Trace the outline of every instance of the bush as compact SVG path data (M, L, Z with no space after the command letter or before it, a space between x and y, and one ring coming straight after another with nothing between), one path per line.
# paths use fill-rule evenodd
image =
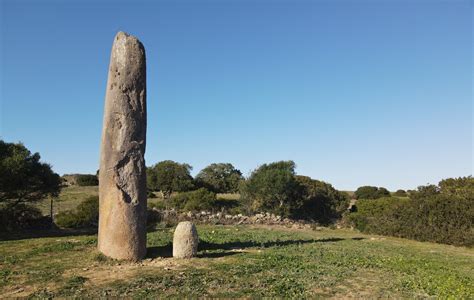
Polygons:
M152 229L154 228L156 224L160 223L162 221L162 217L160 212L156 210L152 209L147 209L147 227L148 229Z
M191 211L197 211L204 210L209 211L215 209L216 199L216 194L204 188L197 189L199 190L188 192L184 192L172 197L172 202L174 207L180 210Z
M342 213L346 211L349 205L349 195L346 193L338 191L331 185L322 181L315 180L305 176L296 176L298 182L303 188L303 205L301 209L298 213L297 217L317 221L324 224L328 224L334 219L341 217Z
M198 173L195 179L197 186L206 188L211 191L217 193L234 193L238 191L240 181L243 180L242 173L231 164L229 163L213 163L202 170Z
M30 229L43 228L50 225L50 217L43 217L41 211L35 207L21 203L11 207L4 207L0 208L0 231L10 231L22 229Z
M76 181L78 186L97 186L99 183L98 177L96 175L84 174L82 175L77 175L77 179Z
M242 183L241 188L241 195L243 204L247 207L247 212L251 213L258 212L267 212L286 217L297 219L304 219L316 221L326 224L339 217L346 211L349 204L349 198L347 194L336 190L330 184L320 181L312 179L306 176L297 176L294 171L295 165L293 161L282 161L269 164L265 164L253 171L249 179Z
M375 200L360 200L357 204L357 212L349 214L348 218L356 228L364 232L408 238L423 241L427 241L464 246L474 246L474 203L472 179L464 180L464 184L459 180L447 184L451 186L458 185L455 192L451 189L447 189L440 181L440 187L433 185L419 187L417 191L412 194L410 199L388 198L383 198Z
M357 200L358 199L376 199L384 197L390 197L390 193L386 188L380 187L378 188L374 186L362 186L357 189L354 194Z
M406 191L401 189L397 190L394 194L394 196L401 197L407 197L408 195Z
M70 211L62 212L56 215L55 219L55 223L60 227L67 228L95 228L98 226L99 210L99 200L98 196L91 196L86 199L78 205L78 206L74 211Z
M297 182L295 175L295 163L292 161L281 161L263 165L253 171L249 178L241 186L241 192L242 200L245 204L249 212L267 212L286 217L293 217L298 214L303 204L303 200L301 196L302 189L301 185Z

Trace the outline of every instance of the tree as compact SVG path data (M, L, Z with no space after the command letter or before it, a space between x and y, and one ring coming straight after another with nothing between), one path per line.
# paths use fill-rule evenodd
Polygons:
M238 191L240 181L243 180L242 173L231 164L229 163L213 163L200 171L196 177L196 185L206 188L211 191L218 193L234 193Z
M77 175L77 185L82 186L97 186L99 183L98 176L90 174L81 174Z
M173 192L181 192L188 191L194 188L194 184L192 176L190 174L192 167L188 164L181 164L170 160L166 160L158 163L155 165L147 169L147 181L148 189L154 191L161 191L164 198L168 199Z
M301 187L296 180L295 175L295 163L292 161L280 161L268 164L265 164L254 170L246 182L242 185L241 192L243 200L252 211L264 211L274 213L286 217L293 216L295 212L299 211L303 204L301 196Z
M362 186L357 189L354 193L357 199L376 199L384 197L390 197L391 195L389 191L385 188L381 187L378 188L373 186Z
M333 219L341 217L342 213L347 210L349 203L349 195L346 193L338 191L330 184L322 181L316 180L306 176L296 176L297 182L303 187L303 191L302 195L303 199L303 205L299 213L299 217L307 219L317 220L322 223L328 223Z
M474 199L474 179L471 175L466 177L452 178L445 179L440 181L438 185L439 185L439 189L442 194L445 194L450 196L453 195L459 196L465 198L469 198Z
M430 184L423 186L419 186L415 192L410 193L410 198L413 199L427 198L441 194L440 193L440 188L436 185Z
M7 208L12 208L20 203L25 203L37 201L49 196L54 197L58 196L61 186L61 179L59 175L53 172L49 164L40 162L40 157L39 153L32 154L22 143L6 143L0 139L0 203L6 204Z

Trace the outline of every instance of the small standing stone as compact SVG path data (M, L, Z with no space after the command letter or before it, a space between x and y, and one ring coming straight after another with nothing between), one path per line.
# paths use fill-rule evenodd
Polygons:
M198 244L199 240L197 231L195 226L192 222L186 221L178 224L174 233L173 244L173 257L178 258L191 258L196 256L197 252Z

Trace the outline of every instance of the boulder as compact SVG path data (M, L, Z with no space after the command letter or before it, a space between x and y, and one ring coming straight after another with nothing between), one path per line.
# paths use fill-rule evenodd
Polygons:
M197 253L198 245L199 240L197 231L195 226L192 222L187 221L183 222L180 222L177 226L174 233L173 244L173 258L190 258L195 257Z

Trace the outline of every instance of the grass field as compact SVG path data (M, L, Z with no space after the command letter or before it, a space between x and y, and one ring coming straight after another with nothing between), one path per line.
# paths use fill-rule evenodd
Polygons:
M90 196L98 196L98 186L70 186L62 189L60 194L58 198L54 199L53 208L54 213L60 212L73 209L83 200ZM50 199L45 199L35 204L41 210L44 215L50 215Z
M98 196L98 186L69 186L62 189L60 194L58 198L54 199L53 208L54 213L62 212L76 208L79 203L85 199L90 196ZM43 215L50 215L50 199L45 199L35 204L38 208L42 211ZM238 200L241 196L238 194L233 194L228 193L224 194L217 194L218 198L229 200ZM154 192L155 197L147 199L149 203L155 203L163 200L159 192Z
M299 298L304 297L411 297L446 296L470 298L474 297L474 250L470 249L394 238L365 235L353 231L324 229L320 231L287 229L283 227L217 226L198 226L201 241L199 257L188 260L176 260L170 257L173 228L161 228L148 234L148 258L138 264L107 259L96 251L96 235L68 235L38 238L8 237L12 240L0 241L0 294L5 297L34 296L42 297L59 296L99 297L108 296L159 297L178 296L215 296L220 297L275 296Z

